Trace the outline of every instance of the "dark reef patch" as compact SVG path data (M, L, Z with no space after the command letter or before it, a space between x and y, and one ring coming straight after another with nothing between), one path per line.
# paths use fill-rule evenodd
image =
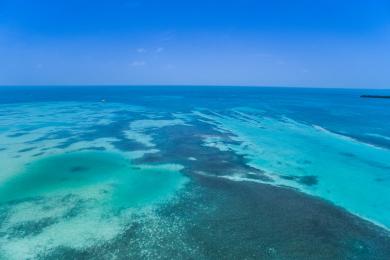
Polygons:
M340 152L341 155L352 158L355 158L357 156L355 154L347 152Z
M75 217L82 212L84 206L83 205L84 202L73 195L68 195L60 199L56 197L55 200L59 199L58 204L54 204L49 206L46 205L47 201L47 198L40 198L17 200L0 205L0 231L0 237L7 237L7 239L21 239L38 235L44 231L44 229L59 222L68 220L71 218ZM35 220L27 220L22 222L18 222L10 224L8 221L9 217L12 216L12 206L22 204L20 203L34 203L37 206L41 206L42 211L48 210L52 210L60 205L63 206L67 205L71 207L61 215L56 217L46 217Z
M59 139L71 138L74 134L69 130L59 130L55 131L55 130L44 135L29 142L30 143L38 143L43 141Z
M9 210L9 205L1 205L0 208L0 227L2 226L4 221L7 219ZM0 235L1 237L1 233Z
M202 176L195 176L203 187L207 188L205 200L213 210L198 214L199 219L193 220L192 232L188 231L200 244L205 245L204 249L209 258L252 259L272 259L269 253L276 259L386 259L390 254L390 238L389 233L323 200L309 196L293 190L262 184L247 182L235 182L224 179Z
M88 171L89 169L88 167L82 166L73 166L75 167L71 167L70 170L72 172L77 172Z
M128 225L124 232L114 239L98 245L78 250L64 247L59 247L42 256L43 259L122 259L353 259L364 260L368 259L387 260L390 253L390 236L387 232L323 200L288 189L250 182L237 182L217 177L192 175L194 181L175 203L166 204L156 212L155 218L142 217Z
M51 135L55 140L57 135L61 135L66 133L67 139L55 147L59 149L64 149L77 142L82 141L93 141L100 138L114 138L117 140L110 143L119 150L124 151L144 150L148 148L143 144L133 140L129 140L125 135L124 131L129 129L129 125L131 121L139 119L144 119L146 118L138 113L127 111L121 111L114 113L114 117L112 123L101 125L93 125L82 130L85 130L76 134L74 133L70 134L66 132L64 133L58 133L55 135ZM61 137L64 138L65 136Z
M354 158L365 164L376 167L377 168L385 170L390 170L390 164L382 163L375 161L369 159L371 158L366 158L360 157L352 153L344 152L340 152L341 155L351 158Z
M273 180L268 179L270 178L265 178L265 176L264 175L260 175L251 173L247 173L243 175L245 179L246 178L252 180L265 181L272 182Z
M91 147L88 147L79 149L78 151L92 151L90 150L97 151L105 151L106 149L105 147L95 146Z
M280 177L287 180L292 180L304 185L309 186L313 186L318 184L318 177L313 175L305 176L293 176L281 175Z
M29 147L27 148L21 149L16 152L21 153L22 153L31 151L37 148L35 147Z
M216 136L227 143L238 144L240 143L232 139L232 135L228 133L222 133L209 124L196 120L192 120L190 126L184 125L167 126L159 129L153 130L154 142L159 152L155 153L145 154L142 158L135 160L135 163L177 163L185 166L184 172L189 173L202 173L210 175L231 175L235 173L254 173L257 177L264 181L271 181L262 171L247 164L248 162L244 155L238 154L230 150L226 151L222 151L214 147L209 147L204 145L204 138L207 136ZM188 160L189 157L195 157L197 160Z
M313 164L312 163L312 161L305 159L306 160L302 160L301 163L305 165Z
M144 145L136 141L131 140L123 138L122 138L118 141L111 142L112 145L119 150L123 151L127 151L144 150L148 148Z
M28 236L33 236L38 234L42 232L43 229L57 222L57 220L53 218L45 218L38 221L27 221L13 226L9 229L7 231L7 236L14 238L22 238Z
M13 138L22 136L28 134L28 132L18 132L16 133L15 133L7 135L7 137L9 137Z
M37 153L31 156L36 157L37 157L42 155L46 153L42 152L38 152L40 153Z
M300 177L298 180L299 183L309 186L317 185L318 183L318 177L316 176L302 176L304 177Z

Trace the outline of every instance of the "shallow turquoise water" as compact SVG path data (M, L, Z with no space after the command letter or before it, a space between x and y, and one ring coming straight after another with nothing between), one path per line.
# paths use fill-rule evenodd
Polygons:
M370 256L385 260L390 254L390 142L390 105L383 100L361 100L357 90L264 89L216 88L162 88L151 91L135 88L90 89L86 88L56 88L22 88L0 90L0 120L0 259L65 259L81 257L93 258L101 255L138 259L173 258L176 254L184 258L222 258L228 250L231 257L283 259L293 256L297 259L366 259Z
M132 166L129 160L118 154L105 152L90 152L76 152L50 156L33 162L25 167L23 171L10 178L0 186L0 202L4 202L56 195L63 195L69 193L76 193L82 191L83 189L96 186L100 188L99 192L110 194L110 202L113 206L120 207L129 207L147 205L154 202L163 200L171 195L185 183L185 177L178 172L173 170L155 167L144 168Z
M205 117L211 119L218 124L220 128L230 131L235 134L237 139L243 142L239 145L227 145L232 149L244 154L250 159L250 164L266 171L269 176L274 179L274 185L285 185L298 188L308 193L327 199L340 206L347 208L352 212L389 228L390 224L390 150L359 142L353 139L333 133L319 127L302 124L295 121L286 119L277 120L265 117L258 117L240 112L240 114L233 116L214 115ZM313 185L307 185L295 181L294 179L307 176L315 178ZM245 176L226 176L238 180L244 180Z

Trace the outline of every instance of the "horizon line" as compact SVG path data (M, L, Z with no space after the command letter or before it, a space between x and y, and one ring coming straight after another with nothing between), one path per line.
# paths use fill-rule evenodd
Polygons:
M199 87L203 88L214 87L222 87L245 88L284 88L295 89L293 88L300 89L330 89L351 90L355 89L356 90L390 90L390 86L389 88L374 87L375 88L361 87L341 87L319 86L281 86L277 85L273 86L261 85L219 85L201 84L197 85L193 84L44 84L40 85L36 84L18 85L14 84L6 85L1 85L0 83L0 88L9 87L185 87L183 88L190 87Z

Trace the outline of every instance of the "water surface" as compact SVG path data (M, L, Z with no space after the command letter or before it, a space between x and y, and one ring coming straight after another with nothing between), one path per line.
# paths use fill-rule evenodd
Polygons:
M191 258L204 259L226 258L267 259L388 259L390 255L390 114L390 100L360 98L367 90L212 87L167 87L0 87L0 258L11 259L127 258L140 259L172 258L185 259ZM369 94L389 94L384 90L371 90Z

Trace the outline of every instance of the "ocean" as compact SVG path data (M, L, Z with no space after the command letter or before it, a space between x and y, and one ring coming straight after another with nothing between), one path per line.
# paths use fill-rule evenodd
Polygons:
M8 86L0 87L0 259L293 259L390 259L390 99L361 98L360 95L390 95L389 90L299 88L188 86Z

